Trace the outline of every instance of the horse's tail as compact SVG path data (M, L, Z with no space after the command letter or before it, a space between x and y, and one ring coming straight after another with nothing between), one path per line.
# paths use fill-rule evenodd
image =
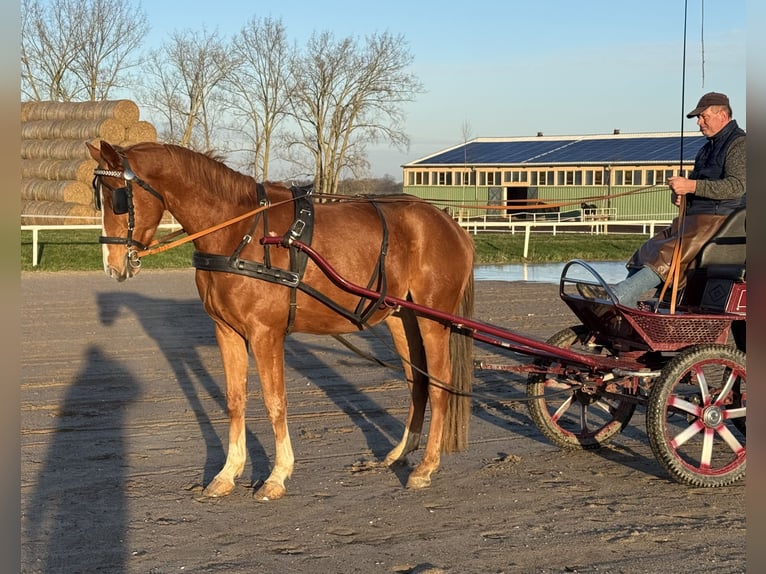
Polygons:
M451 394L444 427L444 431L441 450L446 453L463 451L467 449L469 424L471 416L471 394L473 378L473 337L460 328L453 326L450 337L451 382L455 392ZM457 311L457 315L468 318L472 318L474 303L474 284L473 271L471 270Z

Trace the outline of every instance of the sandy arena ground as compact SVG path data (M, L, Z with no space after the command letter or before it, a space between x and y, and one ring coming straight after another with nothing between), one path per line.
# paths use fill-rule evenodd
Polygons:
M121 285L97 273L22 273L21 488L22 573L273 573L393 573L714 572L721 574L746 571L745 484L718 489L692 489L671 481L651 454L640 408L625 432L598 452L564 452L547 442L531 421L522 401L525 378L515 374L478 370L469 451L445 457L430 489L411 491L403 488L411 465L387 470L367 463L381 459L400 437L409 398L399 373L367 362L330 337L291 335L286 349L290 431L298 462L285 499L263 504L252 499L253 485L266 477L273 457L273 441L253 369L249 394L248 425L249 462L233 494L222 499L202 499L201 489L220 468L225 458L227 423L222 369L212 325L197 297L192 270L148 271ZM478 282L476 318L542 339L576 322L551 284ZM394 361L384 330L352 335L350 340L385 360ZM477 347L478 357L491 351Z

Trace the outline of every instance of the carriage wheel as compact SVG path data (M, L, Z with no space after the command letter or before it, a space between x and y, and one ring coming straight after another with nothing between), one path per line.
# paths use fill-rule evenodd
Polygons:
M655 456L673 478L682 483L693 486L717 487L731 484L744 476L746 467L746 362L745 353L727 345L710 344L694 346L682 352L666 364L660 377L654 382L649 398L647 410L647 434Z
M548 376L542 373L530 373L527 384L528 408L531 418L545 437L561 448L589 450L598 448L624 429L635 411L635 403L601 396L581 390L576 381L569 381L554 374ZM588 331L583 325L562 330L551 337L547 342L558 347L569 349L583 343L588 336ZM534 365L552 369L558 365L555 359L542 358L535 361ZM582 352L588 352L584 346Z

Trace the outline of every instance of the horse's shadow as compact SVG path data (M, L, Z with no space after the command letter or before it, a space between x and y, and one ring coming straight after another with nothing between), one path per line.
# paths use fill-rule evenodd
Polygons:
M92 345L85 351L82 368L69 387L56 417L57 423L51 434L52 439L39 472L29 506L24 516L25 560L35 572L88 571L124 571L128 559L124 542L127 536L127 508L125 462L127 455L125 428L126 411L139 395L139 384L125 368L112 360L98 347ZM104 380L104 372L110 373L109 381Z
M139 322L145 334L152 338L170 367L177 383L195 416L206 447L203 482L207 484L223 466L226 450L199 394L201 390L216 402L220 409L227 413L223 374L216 380L200 353L201 346L216 347L215 360L220 364L221 359L218 351L213 322L205 312L199 300L162 299L127 292L105 292L98 295L99 320L106 326L113 325L125 310L132 313ZM384 456L393 445L389 437L394 433L403 431L403 423L385 412L383 408L343 377L335 373L331 376L332 384L326 386L320 381L316 381L319 388L360 428L371 451L378 458ZM332 359L348 356L347 351L317 343L304 341L288 336L285 348L286 367L312 381L317 369L328 369L332 374L334 365L332 360L326 362L318 356L329 351ZM258 480L270 466L270 460L262 441L253 432L249 423L246 427L246 442L251 461L253 483ZM257 382L257 370L251 364L249 379ZM407 393L407 387L402 381L402 392Z
M104 326L113 325L124 311L130 311L139 322L143 330L155 343L170 367L179 388L189 404L189 410L193 412L206 445L203 481L207 485L221 468L225 460L225 448L200 395L200 391L211 397L223 412L227 412L223 379L219 383L211 373L201 353L201 347L217 346L212 320L207 316L198 300L185 300L154 298L135 293L117 292L98 293L99 319ZM260 441L248 428L247 437L253 470L268 465L268 458ZM220 363L220 354L215 357Z

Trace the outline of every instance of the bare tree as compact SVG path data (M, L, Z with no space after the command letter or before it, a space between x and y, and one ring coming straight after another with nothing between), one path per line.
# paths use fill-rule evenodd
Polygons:
M409 144L402 127L403 121L402 104L411 100L421 89L420 82L406 70L412 59L402 36L393 36L387 33L368 36L361 46L352 37L336 41L329 32L311 36L304 55L296 60L293 70L295 85L292 102L292 114L300 132L288 142L292 150L302 149L304 153L292 156L298 161L307 155L314 165L303 164L315 174L315 188L321 193L336 193L341 174L346 170L356 177L364 176L369 169L366 150L368 144L384 140L400 148Z
M22 95L31 100L76 101L109 99L111 91L125 85L130 69L138 63L138 49L149 28L146 16L139 4L121 0L51 0L47 3L36 0L22 0L21 21L22 34L21 65Z
M237 66L237 59L230 54L231 50L216 33L203 32L187 31L173 33L169 41L159 49L151 52L148 58L142 100L146 106L155 110L163 122L157 125L164 141L204 151L213 149L215 139L215 127L223 112L223 98L220 87L223 81Z
M260 19L253 17L232 41L232 54L239 64L224 81L229 97L231 115L235 121L236 130L242 135L250 159L248 163L254 177L264 180L268 179L272 147L276 130L287 114L292 88L290 72L295 50L288 45L286 31L281 21L268 18Z

